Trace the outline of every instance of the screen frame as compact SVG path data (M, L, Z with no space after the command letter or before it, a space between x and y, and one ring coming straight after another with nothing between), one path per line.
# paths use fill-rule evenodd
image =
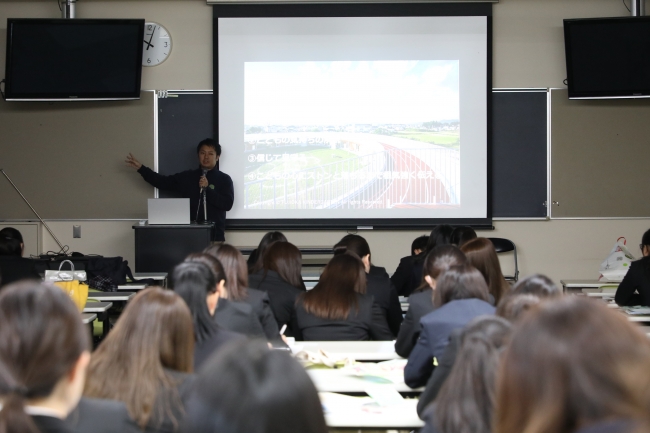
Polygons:
M626 17L584 18L576 19L563 19L563 25L564 37L568 95L569 99L625 99L650 98L650 86L646 89L636 92L632 90L624 92L603 90L597 91L576 91L574 84L574 77L573 56L574 50L572 46L571 27L584 26L591 24L599 24L646 21L646 25L650 27L650 16L644 16L636 17L628 16Z
M135 100L140 99L142 72L142 57L145 20L141 19L43 19L21 18L7 18L7 34L5 76L5 101L91 101L114 100ZM48 93L27 94L13 91L11 83L14 72L12 68L13 46L13 26L22 24L29 25L35 25L39 24L48 25L75 26L92 24L105 25L134 25L138 27L138 31L141 36L137 47L138 53L135 67L136 75L136 87L133 92L115 92L111 93L99 92L88 92L72 95L54 92Z
M332 218L274 219L226 219L226 230L307 230L311 229L332 230L411 230L428 229L439 224L462 225L483 229L493 229L492 220L492 50L492 3L476 2L478 3L407 3L300 4L213 4L213 82L214 94L218 96L219 82L219 51L218 18L254 18L319 17L372 17L445 16L486 16L487 32L486 87L487 139L486 218L390 218L336 219ZM219 138L219 97L214 97L213 102L213 136Z

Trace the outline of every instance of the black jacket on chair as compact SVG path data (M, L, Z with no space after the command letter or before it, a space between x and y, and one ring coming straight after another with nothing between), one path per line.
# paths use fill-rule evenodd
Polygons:
M266 271L262 270L249 276L249 286L267 293L270 300L270 305L279 329L285 324L289 326L284 335L293 336L292 324L295 319L295 305L297 297L304 292L283 280L275 271Z
M131 418L124 403L119 401L83 397L76 408L69 414L65 421L74 430L78 433L112 433L116 432L131 433L140 433L141 431L135 422Z
M367 294L357 294L359 310L352 309L346 319L338 320L321 318L309 313L304 308L301 300L299 297L296 309L296 324L297 330L295 336L297 340L314 341L353 341L376 340L392 340L393 336L388 326L384 315L372 296Z
M387 321L389 327L394 337L398 334L402 320L402 316L401 305L395 288L386 273L377 275L372 273L366 274L367 280L367 294L372 295L376 303L381 309Z
M409 307L399 330L395 345L395 352L402 357L407 358L415 346L421 330L420 319L435 309L433 303L433 292L430 288L421 291L412 293L409 297Z
M650 270L648 267L650 264L650 257L645 257L637 261L632 262L630 268L617 289L615 296L615 303L622 306L639 305L650 306Z

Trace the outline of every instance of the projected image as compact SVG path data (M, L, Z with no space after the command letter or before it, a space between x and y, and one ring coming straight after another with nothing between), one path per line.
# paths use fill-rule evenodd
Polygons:
M458 60L415 60L400 61L249 62L245 63L244 94L244 150L247 162L244 177L244 208L249 209L369 209L417 208L432 209L460 207L460 160L459 65Z

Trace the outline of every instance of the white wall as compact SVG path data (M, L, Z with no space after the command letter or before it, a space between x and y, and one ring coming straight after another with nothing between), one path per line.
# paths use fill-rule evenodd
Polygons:
M568 18L629 15L622 2L613 0L503 0L494 6L494 44L493 87L564 87L562 81L565 77L562 19ZM649 218L641 220L562 220L540 221L496 221L494 232L484 232L479 235L510 238L517 244L522 275L541 271L557 281L563 278L596 278L598 266L618 236L625 236L631 245L637 245L642 234L650 225ZM174 48L170 58L160 66L143 70L143 89L212 89L212 10L203 0L135 0L131 1L83 0L77 3L78 18L102 18L139 17L163 23L172 34ZM59 239L73 250L88 253L124 256L133 265L134 245L132 221L67 221L49 223ZM386 267L392 273L400 257L408 254L411 241L424 232L418 231L364 232L371 245L375 264ZM59 17L56 1L0 1L0 71L4 69L5 29L7 17ZM339 231L287 232L288 240L300 246L331 246L346 233ZM227 241L240 246L256 246L263 233L232 231L226 234ZM58 249L51 236L43 229L43 251ZM72 227L75 223L82 225L82 239L72 239ZM0 133L0 145L9 145L3 142Z

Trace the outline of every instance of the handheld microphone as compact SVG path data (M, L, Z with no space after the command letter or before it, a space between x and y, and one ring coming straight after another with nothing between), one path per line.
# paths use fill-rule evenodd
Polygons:
M207 174L208 170L204 169L202 170L203 174L203 177L206 177L207 180ZM200 193L202 194L204 190L204 187L201 187L200 189Z

